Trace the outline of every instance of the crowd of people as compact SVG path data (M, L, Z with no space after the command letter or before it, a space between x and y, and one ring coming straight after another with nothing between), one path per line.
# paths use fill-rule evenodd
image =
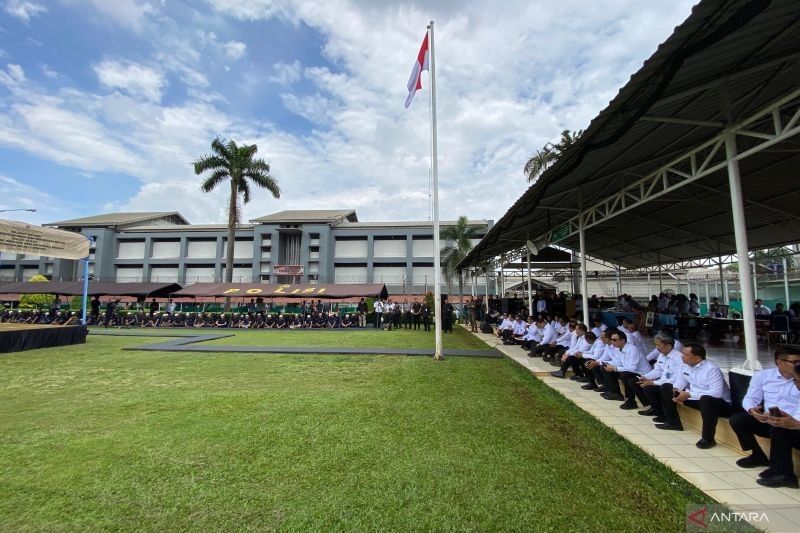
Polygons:
M616 328L608 327L598 319L587 325L577 320L543 314L525 319L520 315L505 314L495 327L495 335L508 345L518 345L532 357L539 357L559 368L550 375L564 379L570 369L573 374L570 379L583 383L582 389L596 391L606 400L619 402L622 410L638 410L638 414L652 418L655 430L680 431L684 429L679 415L678 404L699 410L702 421L701 437L695 445L706 450L716 445L715 439L719 417L728 418L743 450L752 453L736 462L742 468L768 467L760 474L758 484L769 487L799 487L793 469L791 453L793 448L800 448L800 348L781 346L775 350L775 367L755 373L742 404L743 411L737 412L732 401L731 392L721 369L708 359L705 347L698 343L680 343L671 331L663 330L654 335L652 347L647 345L636 324L626 319ZM769 457L758 445L755 435L772 439Z

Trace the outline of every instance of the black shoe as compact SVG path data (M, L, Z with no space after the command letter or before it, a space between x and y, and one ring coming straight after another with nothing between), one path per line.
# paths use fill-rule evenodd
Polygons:
M681 424L662 423L658 423L655 427L659 429L666 430L683 431L683 428Z
M656 416L656 412L651 408L647 409L638 411L638 414L644 416Z
M737 466L744 468L754 468L764 466L769 466L769 459L762 453L758 454L754 453L747 457L740 459L736 461Z
M560 367L562 363L561 362L560 360L554 360L549 362L551 366Z
M637 404L634 400L627 400L622 404L620 405L620 409L626 410L630 410L637 409L638 405Z
M663 423L665 422L665 418L662 416L656 416L653 418L653 422L656 423Z
M696 448L697 447L701 449L708 449L713 447L717 445L716 444L715 440L706 440L705 438L701 438L696 444Z
M590 379L589 378L585 376L582 376L576 380L577 382L582 383L589 383L590 381Z
M607 400L616 401L621 401L625 400L625 399L621 394L613 392L609 393L603 393L603 398Z
M758 474L759 479L760 478L766 478L782 475L775 471L770 468L768 468Z
M574 375L570 377L570 380L576 381L580 381L585 378L581 377L583 376L578 375Z
M796 476L792 474L779 474L774 476L758 479L755 481L760 485L767 487L776 488L784 487L791 488L798 488L798 481Z
M597 386L591 383L587 383L581 387L581 389L586 390L597 390Z
M556 371L550 372L550 375L554 377L560 378L564 378L565 376L564 372L560 370L558 371Z
M604 385L600 385L596 390L598 392L606 392L607 390L607 389Z

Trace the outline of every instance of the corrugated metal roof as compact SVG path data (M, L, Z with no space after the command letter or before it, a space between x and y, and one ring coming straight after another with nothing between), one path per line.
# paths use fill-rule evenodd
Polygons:
M465 259L464 264L477 264L511 250L523 248L528 238L541 235L567 222L581 206L591 206L723 132L726 125L740 121L800 87L800 2L793 0L704 0L644 64L603 111L592 121L581 138L523 194ZM735 251L727 172L723 169L646 204L586 230L588 254L631 268L663 263L717 256ZM795 182L800 160L796 144L783 143L740 160L749 244L752 250L800 241L800 217L796 213L800 192ZM664 117L708 122L704 126L652 120ZM565 247L578 248L577 236L558 242ZM740 140L739 151L747 150L749 141ZM754 124L750 129L769 126Z
M44 226L63 227L82 227L115 226L129 224L167 217L174 216L186 224L190 223L177 211L171 212L133 212L111 213L80 218L44 224Z
M287 210L275 213L254 219L249 222L255 223L337 223L346 220L357 222L356 210L350 209L344 210Z

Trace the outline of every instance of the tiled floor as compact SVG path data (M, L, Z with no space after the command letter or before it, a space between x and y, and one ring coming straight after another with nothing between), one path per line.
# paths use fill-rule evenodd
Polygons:
M492 335L477 333L479 337L534 373L545 383L561 393L568 399L671 468L681 476L718 501L728 505L732 510L766 512L770 523L759 522L755 525L760 529L777 532L800 532L800 489L772 489L759 486L756 481L760 469L743 469L736 466L735 461L744 456L743 452L721 444L709 450L700 450L694 445L701 435L689 429L682 432L663 432L656 430L650 418L638 415L636 410L619 410L620 402L604 400L598 393L581 389L581 383L567 379L553 378L548 374L555 368L539 359L530 358L519 346L505 346ZM710 347L710 358L725 370L740 365L745 356L742 349ZM763 347L758 357L765 367L772 366L773 358Z

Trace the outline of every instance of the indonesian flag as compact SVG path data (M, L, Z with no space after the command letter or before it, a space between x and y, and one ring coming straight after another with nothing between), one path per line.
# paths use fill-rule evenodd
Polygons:
M420 49L410 77L407 85L409 92L405 104L405 108L408 108L412 101L416 91L422 89L421 79L422 71L429 70L429 60L430 54L428 38L428 34L427 31Z

